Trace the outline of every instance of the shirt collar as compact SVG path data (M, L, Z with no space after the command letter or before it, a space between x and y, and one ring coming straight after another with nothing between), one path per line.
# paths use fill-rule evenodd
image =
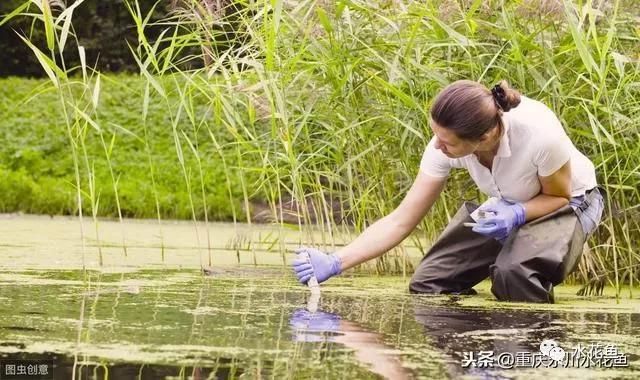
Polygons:
M510 126L508 118L503 115L501 117L504 128L504 131L500 141L500 145L496 154L496 157L511 157L511 152L509 136L509 132Z

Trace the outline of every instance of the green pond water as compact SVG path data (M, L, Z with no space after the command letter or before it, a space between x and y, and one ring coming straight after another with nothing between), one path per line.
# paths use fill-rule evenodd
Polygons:
M200 259L209 259L187 235L189 224L164 225L165 262L159 259L157 228L152 222L127 223L127 257L117 243L123 239L117 223L104 222L102 236L84 236L94 242L81 249L74 220L27 217L7 217L0 220L0 349L0 363L51 363L54 379L215 379L294 378L299 379L422 378L426 379L577 378L640 378L640 300L624 298L616 301L610 288L600 297L576 297L577 286L556 287L556 305L533 305L495 302L489 292L490 283L479 284L477 296L418 296L407 293L408 278L388 276L381 277L346 274L322 285L321 299L314 299L309 290L296 283L288 268L282 266L283 257L273 243L270 249L242 252L228 248L229 236L219 232L214 240L218 247L212 270L205 276L199 268ZM597 347L592 353L619 357L616 367L603 359L587 368L584 360L569 368L547 368L549 357L536 368L523 362L511 369L495 362L493 369L482 364L462 365L483 352L493 352L495 357L539 357L541 341L552 339L565 350L567 356L577 348ZM97 266L97 240L103 245L103 267ZM297 245L295 233L283 240ZM81 270L83 250L87 271ZM256 228L256 233L271 237L266 231Z

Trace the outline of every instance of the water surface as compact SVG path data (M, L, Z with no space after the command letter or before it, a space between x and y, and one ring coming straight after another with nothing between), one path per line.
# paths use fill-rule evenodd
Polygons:
M613 299L601 297L597 300L572 300L570 295L559 294L560 304L536 307L494 303L482 285L478 297L429 297L408 295L403 278L344 278L325 284L318 309L311 313L306 308L310 293L296 284L286 272L271 268L229 268L204 278L199 271L145 270L120 274L89 272L86 281L82 271L26 271L3 273L0 277L0 350L6 358L52 358L59 378L70 378L75 364L77 376L97 373L97 378L120 378L118 374L141 374L140 378L198 377L233 378L455 378L465 375L474 378L546 377L548 371L567 372L562 376L601 376L605 378L638 378L640 315L637 303L615 304ZM521 352L538 352L540 343L551 338L567 349L578 344L613 343L629 356L629 367L614 369L517 369L462 368L463 353L468 351Z
M108 225L100 237L104 265L98 265L96 239L83 249L73 232L78 225L66 219L14 218L0 220L3 243L0 254L0 361L37 360L53 363L55 379L76 379L273 378L329 379L380 378L480 378L638 378L640 374L640 301L623 299L617 302L610 289L601 297L575 297L577 287L557 287L555 305L533 305L495 302L486 283L479 284L477 296L417 296L408 294L406 277L355 276L349 273L323 284L321 299L309 305L310 291L296 283L282 262L290 260L290 254L282 255L275 242L257 250L242 249L239 257L230 240L243 240L221 232L214 237L216 261L206 277L201 270L203 234L195 238L187 223L162 226L166 260L160 260L157 231L152 222L128 223L127 236L132 242L125 257L119 244L121 233L117 224ZM522 365L511 369L462 366L470 353L489 352L516 355L539 354L541 342L550 338L566 351L595 344L612 345L629 360L626 366L614 368L534 368ZM283 245L295 245L301 238L289 230ZM272 240L267 229L252 232ZM84 251L86 271L81 270Z

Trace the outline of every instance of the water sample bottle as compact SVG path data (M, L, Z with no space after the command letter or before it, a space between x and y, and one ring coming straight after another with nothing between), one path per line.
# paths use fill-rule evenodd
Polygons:
M316 277L314 273L310 278L307 283L308 286L312 294L320 294L320 287ZM309 264L311 264L311 262L309 254L307 252L306 257L306 259Z
M307 283L311 293L307 303L307 310L312 313L315 313L318 309L320 298L320 287L315 274L310 277ZM309 253L305 253L307 262L311 264Z

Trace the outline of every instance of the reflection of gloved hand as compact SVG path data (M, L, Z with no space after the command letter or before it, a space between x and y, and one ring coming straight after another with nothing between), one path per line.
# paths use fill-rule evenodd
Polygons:
M314 274L319 284L320 283L332 277L341 273L341 260L334 254L328 254L313 248L302 247L295 250L295 252L299 256L293 261L292 265L295 273L298 279L302 284L306 284L312 276Z
M294 310L291 316L289 322L291 328L294 332L294 339L298 341L305 341L309 342L316 341L326 341L326 335L332 336L332 333L338 333L340 328L340 317L335 314L321 311L311 312L303 308Z
M481 207L480 210L486 213L493 213L493 215L479 220L477 226L473 227L473 231L484 235L492 237L502 242L506 239L513 230L525 223L525 210L522 204L509 202L501 198L497 203Z

